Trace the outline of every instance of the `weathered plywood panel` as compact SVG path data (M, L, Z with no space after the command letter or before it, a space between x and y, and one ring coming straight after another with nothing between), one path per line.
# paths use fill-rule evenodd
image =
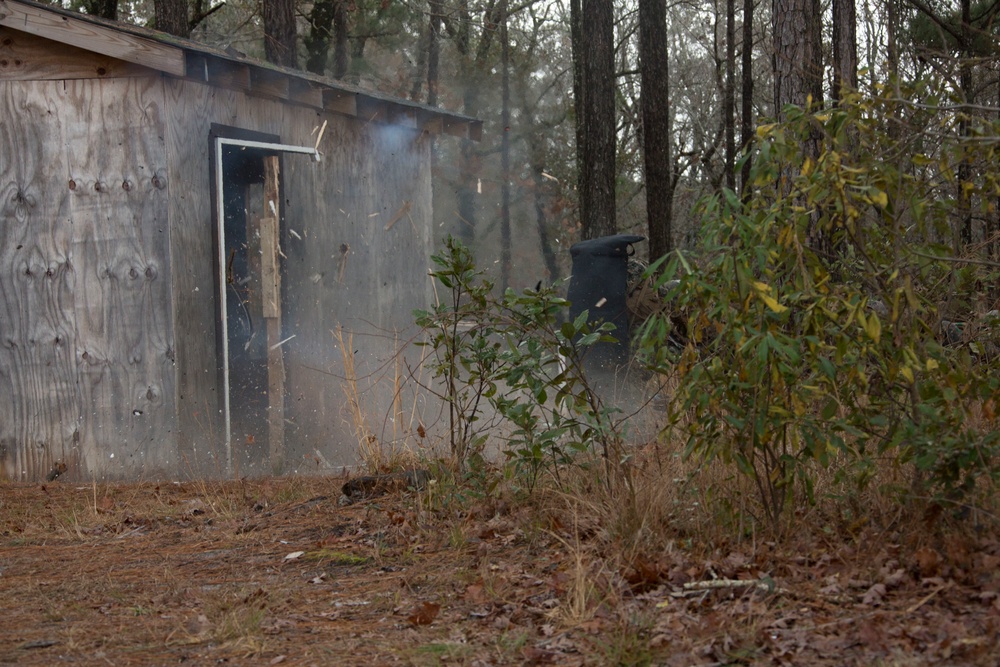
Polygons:
M169 295L170 273L161 86L159 78L53 82L0 82L4 130L0 132L0 188L5 192L0 209L0 319L0 385L1 397L0 441L5 444L4 473L14 479L40 479L56 459L70 464L70 475L120 478L162 474L175 466L174 428L173 329Z
M109 78L139 76L147 77L158 75L155 70L100 54L62 44L28 33L0 26L0 80L58 80L88 78Z
M427 307L430 222L429 152L418 131L362 123L331 127L323 141L324 167L320 172L298 162L288 169L300 180L299 192L325 192L323 198L292 198L287 208L290 220L300 220L302 240L290 239L288 271L290 287L285 300L285 319L296 334L322 333L287 350L289 385L294 394L288 408L299 428L300 442L309 443L338 465L356 461L359 426L345 391L345 354L351 358L367 424L362 427L387 445L407 428L395 399L407 369L396 353L412 335L413 309ZM333 333L339 327L350 349L342 350Z
M166 79L165 83L169 116L165 136L170 164L168 176L173 194L170 201L171 249L174 266L184 268L173 273L173 297L176 322L177 380L176 395L179 423L179 453L184 475L226 475L222 389L218 382L221 354L216 348L216 283L213 250L214 229L211 193L212 183L209 134L213 123L280 135L285 128L283 105L279 102L249 98L245 94L188 81ZM243 471L262 474L264 470Z
M351 355L360 374L366 410L379 437L398 435L399 420L392 420L396 347L412 335L412 309L427 306L430 292L426 274L431 244L429 147L418 129L388 127L221 90L194 82L166 80L168 105L171 112L167 130L171 191L171 248L175 265L186 268L173 274L177 326L178 406L181 421L183 457L199 462L195 472L222 474L221 402L216 377L220 360L216 345L215 277L213 270L209 159L209 132L212 122L279 136L284 144L313 145L318 127L327 122L320 149L324 159L317 163L304 156L285 155L282 159L284 213L280 233L282 256L282 339L295 336L283 346L286 377L286 471L303 471L327 465L356 464L355 423L345 396L343 357L333 333L339 327L354 340ZM269 473L269 467L240 473Z

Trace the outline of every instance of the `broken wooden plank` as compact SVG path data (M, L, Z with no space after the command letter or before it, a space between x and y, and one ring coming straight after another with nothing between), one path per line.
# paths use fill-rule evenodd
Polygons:
M280 273L280 221L281 213L279 157L267 155L264 159L264 191L263 198L265 213L260 226L262 262L261 268L262 280L262 304L267 333L268 417L268 439L271 470L276 474L281 472L285 454L284 432L285 414L284 394L285 390L285 370L282 343L282 335Z

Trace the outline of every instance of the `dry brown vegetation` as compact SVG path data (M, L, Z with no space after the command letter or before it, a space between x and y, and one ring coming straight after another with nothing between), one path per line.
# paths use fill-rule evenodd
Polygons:
M997 665L1000 657L1000 549L994 517L975 510L956 518L949 509L904 508L874 493L855 499L870 506L863 516L816 506L783 535L759 534L727 509L743 501L737 484L714 471L685 471L675 459L652 452L637 457L635 501L612 500L586 473L522 499L505 487L484 493L473 485L457 485L444 474L423 491L397 493L345 506L338 501L343 478L286 478L249 481L75 485L71 483L0 484L0 662L33 665L71 663L129 665L195 664L480 665Z

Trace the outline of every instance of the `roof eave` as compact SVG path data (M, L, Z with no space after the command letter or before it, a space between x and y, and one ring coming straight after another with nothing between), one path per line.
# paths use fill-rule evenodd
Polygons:
M0 25L153 69L169 75L316 109L355 117L369 122L390 123L436 134L441 133L477 141L482 138L482 122L478 119L405 100L383 95L309 73L265 63L143 28L113 22L59 8L22 0L0 0Z

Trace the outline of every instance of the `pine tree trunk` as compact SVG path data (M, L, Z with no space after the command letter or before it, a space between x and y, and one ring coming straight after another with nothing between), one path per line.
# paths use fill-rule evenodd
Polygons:
M772 10L774 61L774 95L775 115L780 118L786 105L792 104L805 107L809 98L814 103L822 102L822 70L821 9L820 0L773 0Z
M844 87L855 91L858 87L858 66L856 24L856 8L854 0L833 0L833 67L834 71L832 97L836 100L840 100Z
M188 14L188 0L154 0L154 18L156 30L187 39L190 35L190 26Z
M430 0L430 8L427 61L427 104L433 106L437 105L438 90L440 75L440 36L442 25L442 19L445 10L442 0Z
M574 45L574 57L581 59L581 104L583 132L586 136L584 152L577 155L581 168L581 230L584 240L614 234L616 230L615 176L616 170L614 45L613 5L609 0L582 0L582 21L581 32L582 42Z
M672 248L672 180L669 71L665 0L639 0L639 37L640 51L641 103L643 126L643 149L650 258L654 260L670 252Z
M723 111L725 134L725 178L726 186L731 190L735 190L735 74L735 0L726 0L726 75L724 92Z
M293 0L266 0L262 5L265 47L265 54L268 61L280 65L293 68L297 66L296 39L296 27L294 11L295 4Z
M754 136L753 99L753 0L744 0L742 12L743 23L742 36L741 69L742 86L741 93L741 148L743 152L748 150ZM741 195L745 200L749 193L748 183L750 176L751 164L750 160L745 160L741 174Z

